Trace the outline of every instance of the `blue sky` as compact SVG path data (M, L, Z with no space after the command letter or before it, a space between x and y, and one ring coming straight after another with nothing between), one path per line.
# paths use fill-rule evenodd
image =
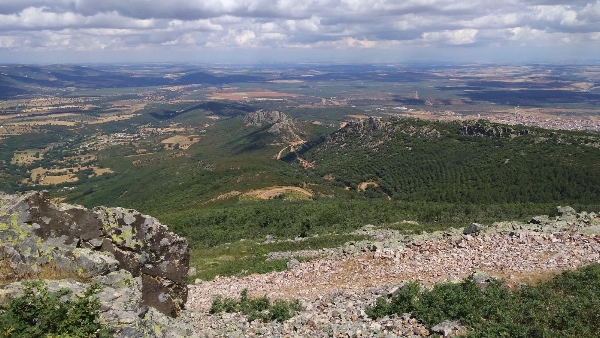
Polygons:
M401 1L381 0L100 0L0 0L0 62L27 62L44 63L67 62L147 62L174 61L197 62L266 62L275 61L298 62L370 62L437 61L460 62L484 61L499 62L598 62L600 53L600 1L514 0L405 0Z

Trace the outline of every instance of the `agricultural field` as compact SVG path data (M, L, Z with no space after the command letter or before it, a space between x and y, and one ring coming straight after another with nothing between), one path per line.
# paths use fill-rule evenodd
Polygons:
M197 143L201 139L196 135L176 135L166 139L160 142L166 147L164 148L170 150L177 149L187 149L193 144Z
M44 149L34 149L32 150L15 151L11 160L10 164L21 165L26 165L31 164L36 161L38 161L43 158Z

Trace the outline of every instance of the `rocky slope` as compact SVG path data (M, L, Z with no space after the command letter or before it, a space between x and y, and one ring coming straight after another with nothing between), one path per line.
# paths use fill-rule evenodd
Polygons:
M0 300L18 295L22 289L21 280L47 277L50 291L65 288L73 290L75 295L82 293L87 282L98 281L106 287L99 297L103 304L101 316L118 337L133 337L150 336L163 337L188 336L193 333L192 328L177 317L183 313L188 291L186 283L189 261L189 252L186 240L169 231L167 227L153 218L128 209L98 207L93 210L66 204L56 205L50 202L48 192L33 192L20 195L0 194L0 281L6 284L0 286Z
M399 318L369 319L364 312L365 306L372 305L378 296L393 292L407 280L416 280L427 286L444 281L457 281L473 273L502 277L511 285L545 278L559 271L600 261L600 219L593 213L575 213L572 208L559 208L560 216L556 218L545 216L536 217L526 224L517 222L500 222L488 227L473 224L466 228L415 236L406 236L392 230L382 230L369 226L362 229L358 233L372 235L373 241L349 243L343 248L304 252L306 256L319 255L323 257L303 263L293 262L287 271L241 277L221 277L209 282L200 282L191 287L187 307L198 311L195 328L206 337L220 336L237 337L253 336L294 337L379 337L428 336L435 332L446 333L456 332L447 327L426 328L409 315ZM286 323L247 323L241 315L231 314L206 315L214 294L236 298L245 287L254 295L266 295L273 298L300 298L306 309Z
M45 277L51 292L65 287L80 295L90 281L98 281L105 287L98 296L102 303L101 317L117 337L419 337L439 334L447 336L465 329L456 323L427 327L409 315L370 319L363 310L380 296L392 294L410 280L418 280L425 288L441 281L457 281L473 273L484 280L490 275L503 278L511 285L547 278L559 271L600 261L600 217L593 213L577 213L570 207L558 207L558 217L538 216L527 222L500 222L487 226L474 223L465 228L415 235L409 235L368 225L355 232L372 238L332 249L268 253L267 258L289 258L288 271L241 277L217 277L212 281L186 286L189 258L187 241L172 233L155 219L132 210L100 207L90 210L77 206L51 203L46 192L33 192L20 195L0 194L0 284L0 301L19 295L23 289L21 280ZM248 322L242 314L208 314L214 295L237 298L244 288L255 296L265 295L273 299L300 299L305 309L286 322ZM313 258L301 263L302 258Z
M276 111L266 111L260 110L248 114L244 116L244 121L247 126L270 126L267 131L267 132L276 136L284 143L292 143L301 142L303 137L305 137L305 133L300 122L283 113Z

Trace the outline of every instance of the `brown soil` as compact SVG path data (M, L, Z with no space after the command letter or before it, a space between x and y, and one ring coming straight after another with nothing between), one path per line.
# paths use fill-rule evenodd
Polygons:
M287 192L294 191L308 196L312 196L312 192L302 188L290 186L284 186L282 187L275 187L267 188L259 190L254 190L244 194L244 195L256 198L263 199L270 199Z
M363 182L358 185L358 191L365 191L369 185L370 186L378 187L378 185L377 183L373 181L368 181L370 182Z

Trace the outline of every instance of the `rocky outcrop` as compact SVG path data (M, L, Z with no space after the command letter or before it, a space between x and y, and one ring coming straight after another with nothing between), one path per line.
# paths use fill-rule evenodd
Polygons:
M267 260L302 258L327 257L342 257L372 253L381 253L400 250L415 243L422 243L427 241L451 239L460 240L467 236L503 234L513 236L522 232L529 232L550 234L558 232L578 232L588 234L600 234L600 218L596 213L583 211L579 213L569 206L558 206L557 210L558 216L552 218L547 215L536 216L526 223L515 221L496 222L487 226L477 223L473 223L463 228L450 228L444 231L426 232L417 235L407 234L397 230L378 228L372 225L366 225L359 229L355 230L352 234L369 238L361 241L350 241L340 247L315 250L302 250L291 252L271 252L267 254ZM402 223L414 226L419 224L413 221L403 221ZM274 241L269 242L282 242L291 240ZM293 241L305 240L299 238Z
M524 135L535 134L532 130L491 123L486 121L465 121L461 133L464 135L472 136L487 137L494 137L511 138Z
M113 336L122 338L139 337L189 337L196 334L190 323L187 312L183 318L172 318L163 314L154 308L142 306L142 287L140 278L134 278L127 270L119 270L93 278L103 286L102 291L95 295L100 301L102 305L99 311L102 323L111 329ZM72 293L68 297L73 298L82 296L88 284L70 279L61 279L57 280L44 280L49 292L55 292L61 289L69 289ZM0 288L0 302L10 297L20 296L23 291L23 282L15 282Z
M76 291L81 283L65 278L74 278L81 281L97 280L107 286L104 292L107 306L115 311L104 309L103 318L114 327L117 333L133 322L144 332L144 327L156 325L164 333L157 321L176 327L172 322L182 313L187 297L187 275L189 263L188 241L169 231L167 227L154 218L129 209L99 207L89 210L79 206L64 204L56 205L50 202L48 192L31 192L20 195L11 195L0 193L0 268L0 280L4 283L16 282L2 288L18 290L21 279L42 278L61 281L51 282L64 285ZM148 319L155 324L147 324Z
M279 111L265 111L262 110L250 113L244 116L244 121L247 126L258 126L271 125L267 131L272 134L280 137L283 142L290 143L302 141L301 135L303 134L302 129L298 121L291 117Z
M600 218L594 213L576 212L570 208L558 208L558 217L543 216L535 218L548 223L501 222L476 226L479 231L464 235L464 228L408 236L396 230L365 226L354 233L371 237L370 243L352 242L341 248L313 251L312 257L321 256L326 258L306 260L284 271L245 276L219 277L212 281L198 281L197 285L190 287L189 308L207 312L215 293L224 297L237 297L244 288L257 296L265 295L271 299L300 299L305 310L286 322L248 322L243 314L210 314L198 316L193 325L207 337L263 336L342 337L443 337L465 334L466 329L459 321L446 321L429 328L408 314L398 317L369 318L364 311L365 307L374 305L378 297L395 295L409 281L417 281L425 288L440 282L457 282L470 275L478 283L488 283L492 276L504 279L514 288L524 282L532 283L555 272L593 263L600 262L600 232L581 234L600 224ZM292 260L297 251L285 258ZM406 220L413 228L418 224Z
M443 134L434 126L421 123L414 119L404 118L389 118L369 117L363 119L353 120L349 122L343 127L333 133L322 136L316 140L308 142L296 148L295 150L297 154L303 154L312 150L319 152L329 149L351 149L358 147L377 151L380 146L392 141L402 135L408 135L412 137L432 139L437 139Z
M278 111L266 111L260 110L248 114L244 116L244 120L247 126L248 125L260 126L264 124L293 123L294 119L283 113Z

